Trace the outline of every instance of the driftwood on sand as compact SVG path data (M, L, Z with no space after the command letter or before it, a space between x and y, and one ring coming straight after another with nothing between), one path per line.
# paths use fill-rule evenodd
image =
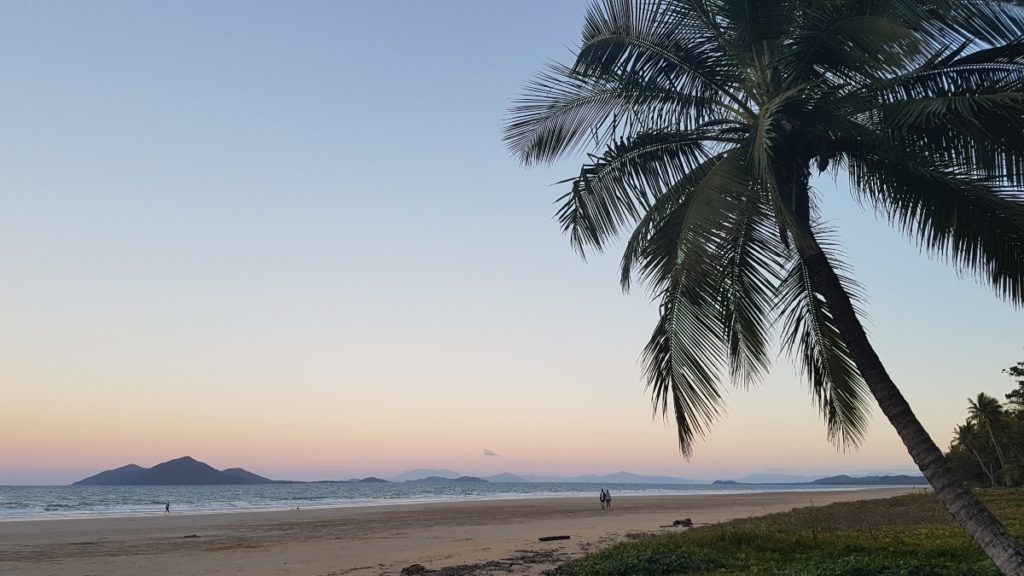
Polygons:
M661 525L662 528L673 527L693 527L694 525L693 521L689 517L681 520L674 520L672 524L668 525Z

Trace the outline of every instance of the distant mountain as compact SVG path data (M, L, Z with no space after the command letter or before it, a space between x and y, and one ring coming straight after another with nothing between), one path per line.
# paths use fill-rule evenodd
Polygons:
M897 485L927 485L928 481L922 476L899 475L891 476L877 476L853 477L846 475L838 475L819 479L812 481L811 484L822 485L886 485L890 486Z
M430 477L413 480L408 480L405 482L414 483L478 483L485 483L488 481L478 477L466 476L462 476L454 478L450 478L437 476L428 476Z
M888 475L853 477L846 474L815 479L809 481L787 482L755 482L724 480L715 480L712 485L739 485L762 484L795 484L816 485L861 486L865 485L878 486L911 485L928 485L927 481L923 476L901 475Z
M524 478L510 473L502 473L484 477L483 478L488 481L493 482L515 483L528 482Z
M273 481L248 471L241 468L230 468L222 471L222 473L240 480L239 484L246 484L269 483Z
M529 474L518 474L504 473L483 477L476 481L505 482L542 482L565 483L625 484L710 484L705 481L669 476L641 475L621 471L616 473L600 475L594 474L566 477ZM390 479L397 482L425 480L450 482L458 479L461 475L457 472L445 469L418 468L395 476Z
M116 469L102 472L74 483L73 485L213 485L274 483L273 481L239 468L235 468L222 471L217 470L207 464L187 456L156 465L148 469L133 465L129 465Z
M623 471L617 473L602 475L587 475L574 477L571 481L601 483L666 484L705 484L707 483L690 479L667 476L655 475L639 475Z
M819 478L819 476L809 475L803 475L784 473L767 473L761 472L749 474L739 479L739 482L749 484L768 484L791 483L807 483Z
M694 480L685 478L666 476L659 476L639 475L622 471L613 474L597 475L585 475L566 477L530 475L522 475L522 478L529 482L583 483L600 484L708 484L707 481Z
M360 480L355 481L361 483L387 483L390 481L375 477L367 477Z
M457 472L446 469L419 468L411 470L390 478L392 481L399 482L424 479L432 476L437 477L454 478L462 475Z
M130 464L114 469L105 471L74 483L74 485L128 485L133 483L134 479L147 469L134 464Z

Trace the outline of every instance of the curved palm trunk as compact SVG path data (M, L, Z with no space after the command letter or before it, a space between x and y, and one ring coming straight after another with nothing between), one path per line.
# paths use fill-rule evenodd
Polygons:
M1003 573L1009 576L1024 576L1024 546L1009 535L1002 524L955 474L942 453L929 436L888 374L870 343L847 294L828 259L816 242L799 246L800 257L810 273L813 286L825 299L855 363L883 413L894 427L914 461L934 489L935 494L965 531L995 563Z
M991 442L996 453L1000 470L1002 473L1006 486L1010 486L1009 478L1006 476L1005 471L1007 464L1006 460L993 433L990 422L986 417L985 428L987 429Z
M986 466L985 462L978 451L973 445L973 443L969 440L970 432L966 430L964 426L958 426L956 432L956 440L961 446L965 446L975 457L981 470L989 478L991 487L996 487L996 482L993 474L989 466Z
M970 443L966 443L967 445L975 456L982 470L988 477L990 481L990 486L994 488L997 484L993 473L990 467L986 465L984 461L976 449Z

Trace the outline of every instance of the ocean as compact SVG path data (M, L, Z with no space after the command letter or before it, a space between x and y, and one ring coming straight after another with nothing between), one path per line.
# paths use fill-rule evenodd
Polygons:
M172 513L179 514L280 510L300 508L344 507L419 503L561 497L590 497L597 501L600 488L608 488L614 496L728 494L797 491L820 492L869 488L864 486L819 486L803 484L735 485L537 483L316 483L198 486L0 486L0 521L60 518L163 515L165 503L170 503Z

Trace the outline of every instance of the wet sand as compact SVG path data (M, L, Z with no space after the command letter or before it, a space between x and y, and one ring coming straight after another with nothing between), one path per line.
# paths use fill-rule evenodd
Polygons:
M403 568L418 563L431 570L465 565L451 574L536 575L565 560L628 538L630 534L674 531L680 528L660 528L676 519L690 518L698 525L835 502L887 497L923 490L919 486L827 492L794 492L718 495L615 497L611 509L603 512L596 498L563 498L404 505L214 514L175 514L141 517L0 522L0 575L39 576L220 575L224 574L328 576L398 575ZM569 540L539 542L539 536L569 535Z

